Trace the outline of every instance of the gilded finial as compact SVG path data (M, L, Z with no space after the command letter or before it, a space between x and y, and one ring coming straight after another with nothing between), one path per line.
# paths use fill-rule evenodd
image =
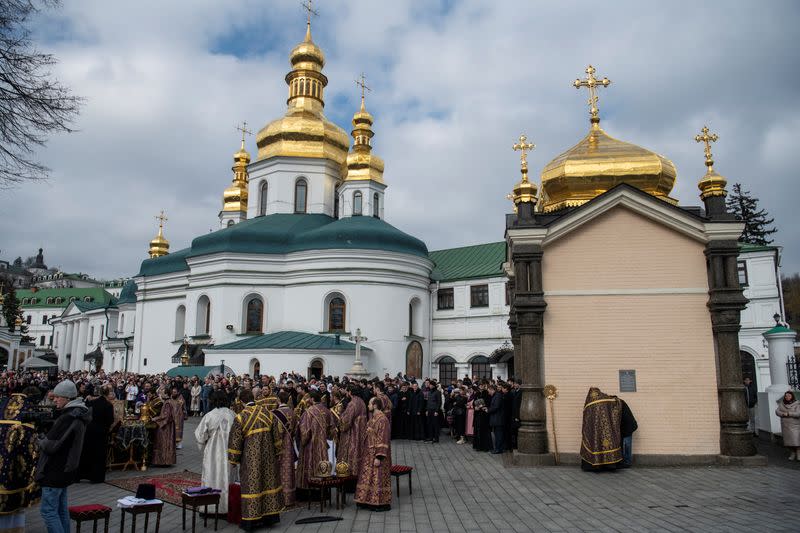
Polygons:
M709 129L705 124L701 130L701 134L696 135L695 138L696 142L700 143L701 142L705 144L704 150L705 156L705 163L709 171L713 171L713 165L714 163L711 150L711 144L709 143L715 142L719 139L718 135L713 133L709 134Z
M706 173L697 185L701 192L701 198L705 200L706 198L714 196L726 196L727 192L726 188L727 180L713 169L714 162L711 150L711 143L716 142L719 138L717 134L711 133L708 127L704 125L701 130L701 134L695 135L695 141L699 143L704 143L705 164L707 168Z
M305 42L311 42L311 20L312 16L319 16L319 13L313 9L313 0L305 0L301 5L307 12L307 31L305 39Z
M235 128L236 130L241 132L242 136L241 143L241 150L244 151L245 149L245 135L253 135L252 131L247 129L247 122L243 120L243 123Z
M599 80L595 76L596 69L590 64L585 70L587 77L584 79L577 79L573 82L573 86L577 89L583 88L587 88L589 92L588 104L590 109L590 122L594 125L599 124L600 120L599 118L598 99L596 88L599 86L607 87L612 83L606 76Z
M159 222L159 228L157 236L153 239L150 242L149 254L150 258L156 258L168 254L169 248L169 243L163 234L164 222L168 221L163 209L162 209L159 215L155 217Z
M518 137L518 142L512 145L513 151L521 151L520 158L522 180L515 186L512 194L509 198L514 202L515 207L519 204L525 202L536 203L537 199L537 186L529 182L528 175L528 171L527 152L535 149L535 144L528 142L527 135L523 134Z
M356 85L361 88L361 112L365 112L365 91L372 91L366 84L365 79L365 74L362 72L359 79L355 80Z

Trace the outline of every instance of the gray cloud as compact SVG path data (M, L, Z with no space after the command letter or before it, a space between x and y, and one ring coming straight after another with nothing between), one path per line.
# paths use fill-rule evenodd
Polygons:
M644 5L640 2L593 3L349 1L318 2L322 17L314 21L314 37L327 54L327 114L347 130L359 96L352 79L365 70L372 88L367 105L376 118L375 150L386 160L387 221L425 240L431 250L503 238L503 214L511 209L505 196L519 178L518 157L510 146L522 131L538 145L529 158L533 173L584 135L588 128L586 97L570 86L590 61L614 83L601 91L600 106L604 129L611 135L664 154L676 163L679 178L673 194L682 204L699 205L697 182L704 171L702 150L692 139L705 122L721 136L714 149L717 171L749 188L777 220L776 244L784 245L784 272L800 271L796 232L800 217L793 201L798 192L794 147L800 112L796 98L798 53L794 41L800 10L795 2L772 2L768 8L747 2L675 2ZM69 270L109 277L135 274L156 228L153 216L163 207L168 213L167 235L174 250L188 245L193 237L216 227L222 192L229 182L232 153L238 148L234 124L245 119L257 129L284 112L287 54L304 34L303 15L295 2L70 2L38 23L44 47L60 58L57 74L87 100L76 134L54 137L41 156L54 171L51 182L0 192L4 234L0 242L3 258L31 255L41 243L48 261Z

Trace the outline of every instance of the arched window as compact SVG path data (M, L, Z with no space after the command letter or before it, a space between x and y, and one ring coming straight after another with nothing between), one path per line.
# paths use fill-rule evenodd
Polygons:
M259 201L259 205L258 216L266 215L267 207L267 202L268 182L265 180L263 180L260 185Z
M196 315L196 335L208 335L210 331L211 305L208 297L204 295L198 301Z
M345 329L346 304L344 298L337 296L330 300L328 307L328 331L344 331Z
M491 365L488 358L485 356L476 356L470 361L471 363L472 375L480 379L492 379L492 372Z
M298 179L295 185L295 202L294 213L307 213L307 188L308 188L306 180L301 178L302 179Z
M180 305L176 311L175 325L174 340L180 340L184 338L185 332L185 327L186 309L184 305ZM120 330L122 327L124 315L121 317L121 321Z
M458 379L457 372L455 365L455 361L452 357L446 356L438 360L439 378L439 382L445 387L453 381Z
M362 215L362 193L359 191L355 191L353 197L353 215L358 216Z
M52 297L48 297L46 301L47 304L53 304L54 300Z
M379 201L380 201L378 193L374 193L373 198L373 217L378 218L380 218L380 206Z
M254 358L250 362L250 376L254 378L254 379L258 379L261 373L260 372L260 364L259 360Z
M119 333L123 334L124 336L124 327L125 317L124 313L121 313L119 319Z
M255 296L247 300L245 318L245 333L250 334L258 334L263 333L263 302L259 297Z
M232 227L234 224L235 223L234 220L230 219L232 220L228 220L227 225L227 227Z

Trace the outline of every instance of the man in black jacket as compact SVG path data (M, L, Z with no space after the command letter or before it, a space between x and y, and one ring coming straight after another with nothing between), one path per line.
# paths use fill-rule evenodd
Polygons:
M442 397L440 391L438 390L436 381L433 380L428 383L429 391L426 403L426 411L428 427L428 432L427 436L431 438L427 439L434 443L439 443L440 427L440 411L442 407Z
M746 376L743 381L744 385L746 401L749 415L748 422L748 430L753 431L754 436L758 436L758 429L755 422L755 410L758 400L756 385L750 377Z
M491 454L501 454L504 450L504 435L505 415L503 405L503 396L501 392L497 390L496 385L490 385L488 389L491 400L488 411L489 417L489 425L492 429L494 436L494 449Z
M40 455L36 470L35 479L42 488L42 495L40 512L48 531L70 532L70 521L67 502L67 487L76 481L86 427L91 420L91 413L78 394L75 384L68 379L58 384L53 391L56 408L62 410L48 434L39 440Z

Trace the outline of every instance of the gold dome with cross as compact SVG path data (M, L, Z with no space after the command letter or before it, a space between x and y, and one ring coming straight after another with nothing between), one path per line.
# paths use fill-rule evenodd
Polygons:
M545 166L541 173L542 187L542 211L551 212L566 208L579 206L622 183L626 183L665 201L677 205L677 200L670 197L677 174L674 164L663 156L641 147L611 137L600 127L597 88L610 86L611 81L606 78L599 79L595 77L595 68L589 64L586 70L586 78L574 80L573 85L577 88L587 88L589 92L590 132L574 146L558 156Z
M349 137L344 130L327 119L323 113L324 103L324 90L328 83L328 79L322 72L325 62L323 51L313 42L311 34L311 16L316 14L310 1L303 4L308 13L307 28L305 39L293 49L290 55L291 71L284 77L289 89L286 115L270 123L259 131L256 137L258 149L257 160L281 156L331 159L341 165L345 163L349 147Z

